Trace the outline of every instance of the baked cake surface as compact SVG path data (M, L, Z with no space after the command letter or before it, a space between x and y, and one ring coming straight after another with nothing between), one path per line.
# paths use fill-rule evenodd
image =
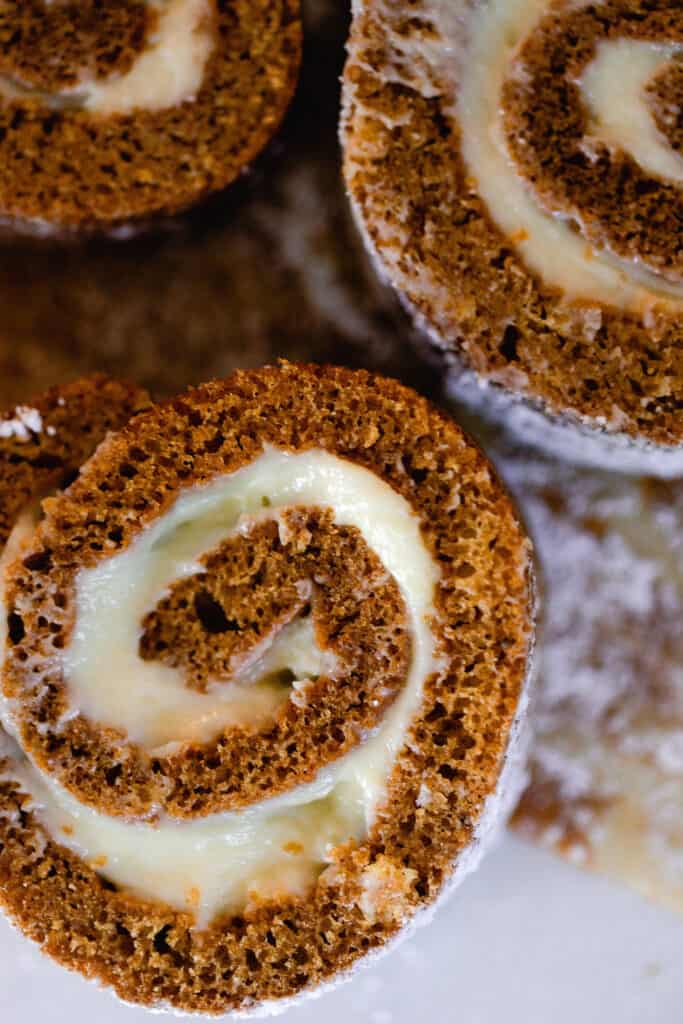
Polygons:
M230 183L254 158L277 129L294 91L300 58L301 30L298 0L258 0L120 0L105 7L93 1L47 5L41 0L7 0L0 8L0 215L14 228L45 234L120 227L161 214L172 214Z
M48 500L35 536L6 571L5 598L10 619L4 679L6 721L40 772L6 739L2 786L0 897L22 930L59 961L111 985L124 1000L214 1014L312 990L396 936L460 874L503 800L523 704L532 632L530 550L507 497L483 456L448 418L406 388L368 373L284 364L204 386L136 417L134 425L108 437L66 492ZM312 619L321 668L289 690L291 718L303 709L313 723L318 699L332 712L340 694L325 688L325 675L346 679L354 708L343 714L344 728L359 722L358 732L345 738L330 716L331 740L343 746L309 752L301 735L301 762L282 762L278 775L300 801L307 759L314 756L333 781L327 804L341 781L353 788L355 775L335 775L374 747L366 726L373 716L381 737L414 705L382 777L369 823L356 824L319 860L302 891L254 885L227 911L202 916L206 895L198 890L168 901L121 882L115 857L86 856L78 820L53 833L75 795L115 837L126 833L143 846L155 830L212 828L213 795L200 778L213 771L220 807L232 806L221 786L221 754L214 741L185 740L180 750L150 752L72 705L80 691L76 672L62 686L53 668L74 647L74 607L79 631L89 626L78 597L101 562L113 579L127 558L167 550L181 537L180 566L191 532L163 533L169 523L189 523L188 510L237 499L243 480L254 481L254 501L224 538L226 520L211 518L214 547L179 578L140 626L140 662L184 673L184 694L212 700L226 663L233 668L242 625L259 653L264 621L276 627L271 651L295 622L281 623L293 610ZM380 556L369 540L374 526L347 523L376 492L392 525L389 537L417 529L415 548L403 543L398 562L388 539ZM326 501L280 501L278 487L300 464L314 480L319 464L337 489L330 519ZM387 691L363 704L378 657L383 661ZM408 554L428 566L406 590L402 567ZM341 496L346 480L363 481L363 501L344 506ZM433 611L416 619L415 592L433 586ZM262 815L263 792L241 786L250 814ZM303 844L287 842L274 866L304 858ZM262 615L241 596L256 574ZM59 814L47 811L56 792L62 794ZM265 789L272 784L266 759L260 767ZM48 790L35 790L35 775L45 778ZM413 680L417 665L423 666L419 689ZM278 734L271 732L273 757L278 753ZM354 822L353 800L342 811ZM163 760L178 759L172 776ZM117 629L113 605L107 629Z
M683 39L682 14L678 3L533 4L527 0L442 3L418 0L407 8L375 0L358 1L349 44L342 124L346 182L361 229L383 273L409 304L435 344L483 381L592 428L672 449L680 444L683 428L681 414L681 184L683 177L677 100L680 96L680 67L674 59ZM619 105L609 100L623 91L630 101Z

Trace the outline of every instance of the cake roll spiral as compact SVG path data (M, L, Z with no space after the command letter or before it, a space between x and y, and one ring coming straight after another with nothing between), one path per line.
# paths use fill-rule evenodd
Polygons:
M450 420L406 387L362 372L282 364L204 386L142 413L99 445L70 486L22 515L7 540L2 579L5 630L2 672L3 766L0 785L0 898L11 917L55 958L110 985L125 999L157 1007L218 1013L312 990L392 939L459 877L519 787L513 773L534 629L530 548L507 497L485 459Z
M378 0L357 3L345 79L345 109L342 129L347 185L364 234L382 269L428 328L431 338L484 383L498 385L560 417L671 452L681 445L681 314L683 310L683 153L681 149L681 55L683 51L683 11L670 0L603 0L597 3L556 0L417 1L409 12Z
M249 163L274 133L292 96L300 59L301 31L298 0L255 3L237 0L123 0L103 5L92 0L53 3L48 0L4 0L0 5L0 216L14 229L48 234L120 229L161 214L172 214L230 183Z

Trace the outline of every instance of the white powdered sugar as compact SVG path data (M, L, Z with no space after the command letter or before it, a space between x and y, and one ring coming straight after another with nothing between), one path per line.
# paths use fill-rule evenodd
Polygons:
M12 418L0 421L0 437L5 439L12 438L25 443L30 440L32 436L40 434L43 428L43 422L40 412L36 409L25 406L20 406L15 409ZM48 428L48 434L54 434L54 428Z
M538 655L539 684L534 712L536 733L531 760L531 784L517 812L518 827L579 863L584 862L625 881L666 905L683 910L683 537L683 482L665 482L592 472L544 459L490 436L486 439L501 471L517 497L536 544L544 587L544 613Z

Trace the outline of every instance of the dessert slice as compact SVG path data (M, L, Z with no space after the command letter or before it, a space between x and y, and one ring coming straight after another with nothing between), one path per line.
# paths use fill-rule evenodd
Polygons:
M113 987L122 998L151 1007L220 1014L314 991L399 937L469 870L520 792L520 741L533 632L531 550L506 494L487 461L452 421L412 391L363 372L283 364L206 385L138 415L130 426L108 436L65 492L46 501L32 537L10 536L3 583L7 625L2 681L6 729L0 821L0 899L13 921L57 960Z
M43 234L119 229L161 214L174 214L233 181L274 134L292 97L300 62L301 32L298 0L227 0L132 0L106 5L90 0L49 4L42 0L9 0L0 10L0 214L11 228Z
M596 5L531 0L417 1L406 8L376 0L357 0L345 75L342 129L347 187L362 231L383 275L396 287L452 369L455 395L501 416L538 443L616 465L674 474L683 467L683 419L681 415L683 278L681 247L683 163L680 133L681 63L676 59L683 49L683 13L680 4L610 1Z

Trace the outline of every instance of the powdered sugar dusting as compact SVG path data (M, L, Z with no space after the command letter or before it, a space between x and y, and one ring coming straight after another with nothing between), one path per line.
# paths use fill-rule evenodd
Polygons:
M33 435L37 435L42 432L43 424L40 412L36 409L25 406L18 406L15 410L12 418L0 421L0 438L12 438L22 442L28 442Z
M516 494L535 540L545 583L545 619L538 656L539 684L535 713L536 737L531 760L531 783L517 811L516 826L578 863L587 863L630 884L654 899L683 911L683 539L683 481L664 482L599 473L559 464L489 437L503 475Z

